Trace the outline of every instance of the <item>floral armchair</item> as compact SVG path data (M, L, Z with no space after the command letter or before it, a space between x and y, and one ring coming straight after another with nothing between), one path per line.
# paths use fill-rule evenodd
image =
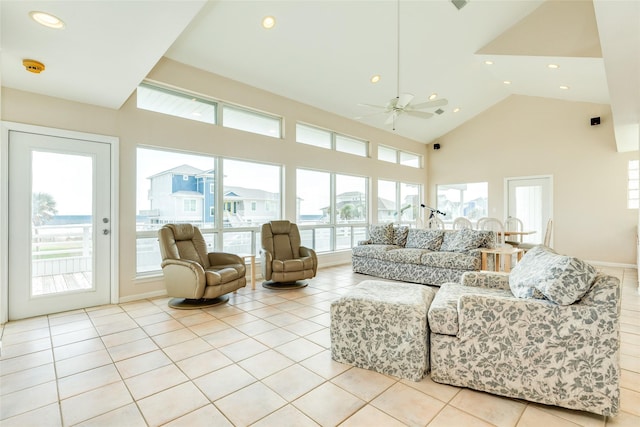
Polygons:
M527 253L519 265L510 273L478 272L464 273L460 284L449 283L442 286L430 307L428 318L431 335L431 377L434 381L488 392L500 395L606 415L615 415L619 409L619 339L620 283L616 277L597 273L593 267L575 263L575 259L568 260L543 247ZM574 294L578 299L570 303L568 289L576 289L579 280L588 284ZM553 276L561 276L561 296L553 294ZM523 282L534 283L535 289L522 293ZM556 258L561 258L559 267Z

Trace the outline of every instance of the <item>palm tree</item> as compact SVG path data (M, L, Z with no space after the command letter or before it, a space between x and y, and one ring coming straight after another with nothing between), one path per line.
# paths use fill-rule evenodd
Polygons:
M32 193L32 222L35 227L41 226L52 219L57 213L56 202L51 194L40 192Z

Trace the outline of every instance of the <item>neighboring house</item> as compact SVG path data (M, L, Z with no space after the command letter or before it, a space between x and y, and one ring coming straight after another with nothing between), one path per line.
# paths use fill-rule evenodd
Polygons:
M179 223L186 222L203 225L215 223L215 183L213 170L203 170L187 165L182 165L148 177L151 183L148 197L150 201L150 209L140 211L140 215L147 218L148 224L162 224L175 222ZM257 189L230 186L224 188L223 202L224 206L224 213L223 222L225 227L234 227L253 226L280 216L279 210L280 194Z
M261 224L281 216L279 211L280 199L280 194L262 190L231 186L225 186L223 199L224 201L224 222L225 226L239 227L240 226L253 226Z

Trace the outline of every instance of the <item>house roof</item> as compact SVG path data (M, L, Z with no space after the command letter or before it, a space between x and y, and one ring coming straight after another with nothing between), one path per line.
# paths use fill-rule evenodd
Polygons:
M198 175L203 173L205 171L186 164L184 164L158 173L157 173L148 177L148 179L155 178L155 177L167 174L184 175Z
M352 1L304 0L300 1L156 0L141 2L96 0L85 2L23 0L0 2L2 41L0 72L3 86L115 109L120 108L163 56L349 118L365 116L361 122L428 144L512 94L538 96L611 105L619 152L638 149L640 98L640 10L639 1L472 0L459 10L449 1ZM394 132L386 115L361 104L384 105L401 93L412 93L419 104L433 93L448 100L442 114L426 119L400 115ZM61 32L41 27L29 19L28 11L44 9L64 19L66 26ZM23 69L22 60L27 57L42 61L47 67L37 78ZM276 26L268 31L260 26L260 20L267 15L276 16ZM379 83L371 84L368 79L375 74L382 76ZM546 67L551 62L560 66L555 71ZM495 62L491 67L484 64L485 59Z

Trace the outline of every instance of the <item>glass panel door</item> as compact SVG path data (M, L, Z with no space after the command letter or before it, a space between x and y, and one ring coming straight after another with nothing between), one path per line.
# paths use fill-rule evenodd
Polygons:
M22 132L10 131L9 139L9 318L16 319L109 303L111 282L110 165L110 144L85 141Z
M552 177L507 178L507 216L519 218L523 223L523 231L535 231L535 233L523 236L523 242L529 243L538 244L543 242L547 223L552 214Z

